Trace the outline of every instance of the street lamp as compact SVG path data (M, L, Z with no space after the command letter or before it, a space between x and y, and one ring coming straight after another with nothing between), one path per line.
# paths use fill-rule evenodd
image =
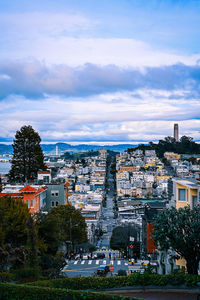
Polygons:
M67 245L70 244L72 246L72 250L73 250L73 246L72 235L72 229L79 226L77 225L79 224L76 224L72 225L72 220L70 216L69 223L69 241L66 241ZM68 246L67 248L67 253L68 251Z

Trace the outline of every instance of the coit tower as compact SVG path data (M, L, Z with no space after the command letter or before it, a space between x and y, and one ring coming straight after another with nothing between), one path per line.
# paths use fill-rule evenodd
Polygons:
M178 124L174 124L174 138L176 141L177 143L179 140L179 131Z

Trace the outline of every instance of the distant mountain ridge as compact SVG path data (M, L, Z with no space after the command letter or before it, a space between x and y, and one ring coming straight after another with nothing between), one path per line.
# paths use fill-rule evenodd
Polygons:
M84 144L76 145L72 145L65 143L56 143L54 144L41 144L42 150L43 150L45 154L47 154L51 152L55 152L56 150L56 146L58 146L58 151L63 153L67 151L75 153L78 152L85 151L89 151L93 150L94 151L99 150L103 148L107 150L110 150L118 152L122 152L128 149L129 148L134 148L138 146L138 145L125 144L111 145L106 145L102 146L98 145L90 145ZM0 144L0 155L5 154L11 154L13 150L12 145Z

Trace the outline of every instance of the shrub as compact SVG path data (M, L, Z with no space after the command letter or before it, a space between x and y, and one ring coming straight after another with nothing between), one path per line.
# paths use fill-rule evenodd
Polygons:
M198 281L200 281L200 276L192 275L169 275L149 274L148 272L143 274L137 273L132 274L128 276L103 277L89 277L63 278L59 279L47 280L40 281L32 283L32 285L48 287L55 288L70 288L76 290L83 289L81 290L88 289L92 289L97 290L117 287L130 286L140 285L144 286L151 285L164 286L168 284L178 285L183 284L190 286L195 286Z
M185 276L185 284L188 286L194 286L198 283L196 282L200 282L200 276L198 275L189 275Z
M10 284L0 283L0 299L3 300L36 300L34 299L41 300L45 299L50 300L72 300L70 299L77 300L87 299L92 300L130 300L134 298L132 298L115 295L112 295L103 293L99 293L82 291L78 291L50 288L32 286L24 285Z
M118 276L127 276L126 270L124 270L120 269L119 271L118 269Z
M14 276L15 280L22 282L30 282L35 281L39 279L40 279L40 269L37 267L23 267L25 268L21 268L14 271Z
M9 282L13 279L13 275L11 273L7 272L3 271L5 272L0 272L0 282Z

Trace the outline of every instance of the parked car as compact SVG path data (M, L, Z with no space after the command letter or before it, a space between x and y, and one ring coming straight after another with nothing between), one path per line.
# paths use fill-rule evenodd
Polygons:
M105 275L110 272L109 266L107 265L100 265L98 269L97 270L97 275L103 276L104 275Z
M90 254L83 254L82 256L82 260L83 258L84 260L89 258L87 257L90 257Z
M97 253L97 257L95 258L100 259L104 259L105 258L105 254L103 253Z

